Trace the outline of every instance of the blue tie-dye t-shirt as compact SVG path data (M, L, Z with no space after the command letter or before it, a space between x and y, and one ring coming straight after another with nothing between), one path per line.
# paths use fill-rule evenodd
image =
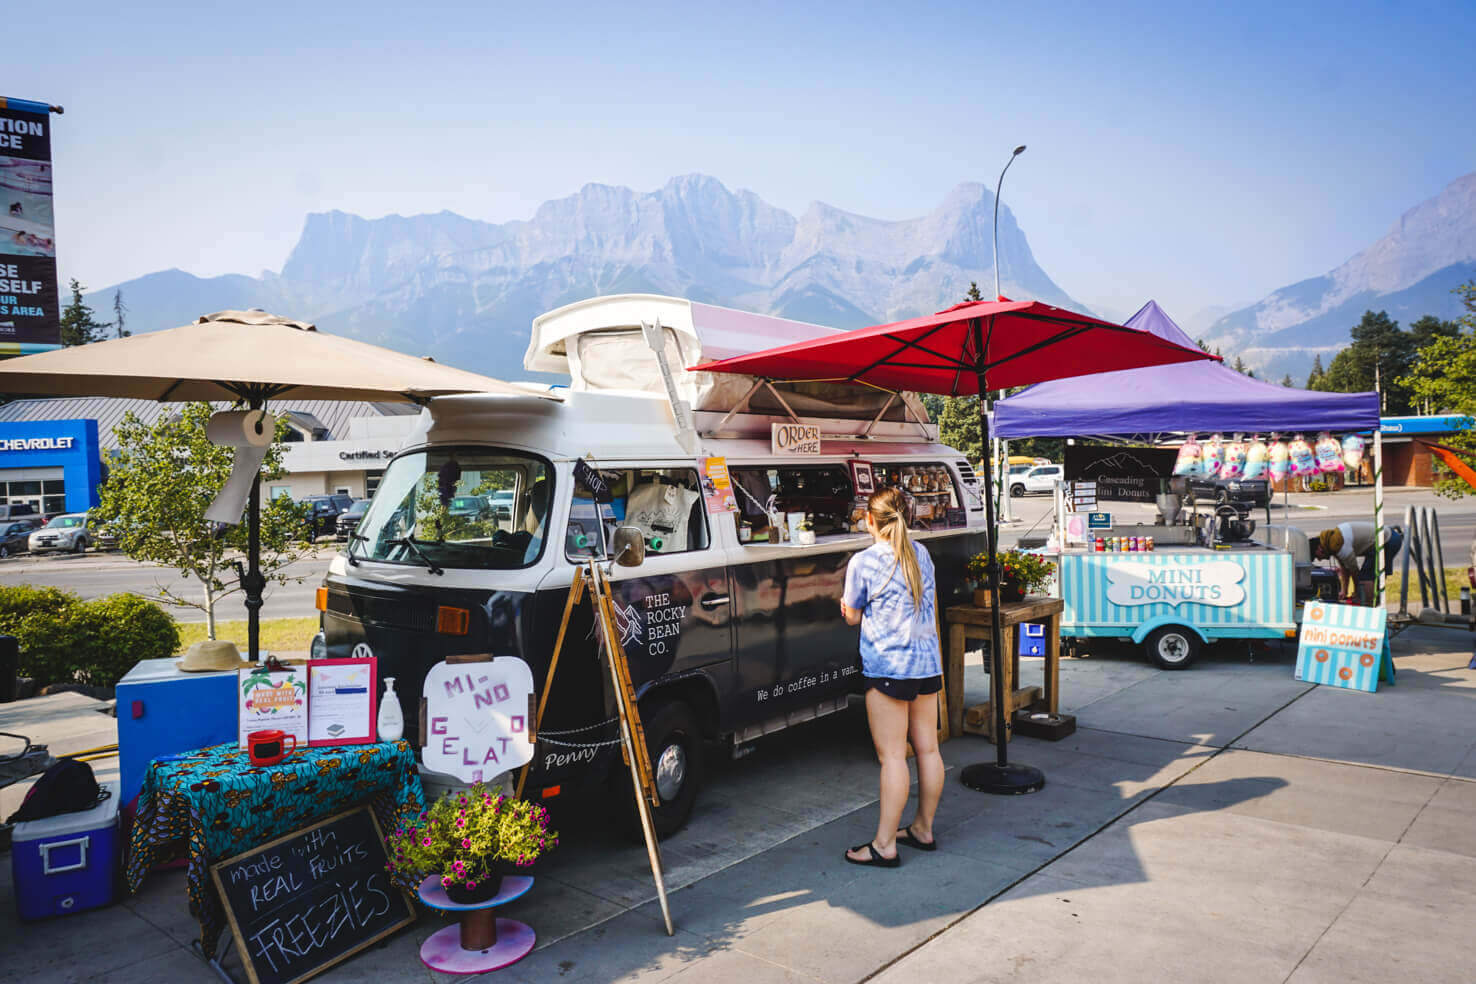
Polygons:
M936 586L933 562L925 546L914 541L912 545L916 553L924 587L922 607L915 606L904 574L889 544L879 542L852 557L847 568L843 601L848 607L862 611L860 650L864 676L899 679L927 678L941 674L941 656L936 624Z

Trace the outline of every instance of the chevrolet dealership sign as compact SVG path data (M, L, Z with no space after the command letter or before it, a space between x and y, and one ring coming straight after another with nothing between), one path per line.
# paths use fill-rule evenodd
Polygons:
M59 450L69 450L74 447L75 437L38 437L36 438L16 438L8 439L0 438L0 452L9 451L13 452Z

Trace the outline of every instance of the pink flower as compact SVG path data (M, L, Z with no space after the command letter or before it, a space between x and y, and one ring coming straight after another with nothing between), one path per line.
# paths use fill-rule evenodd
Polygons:
M453 879L448 876L443 876L441 881L443 888L448 887L453 883Z
M463 849L470 849L470 842L469 838L464 838L461 843Z
M429 847L431 846L432 840L428 835L422 842L422 846Z
M465 882L466 889L470 890L476 888L476 882L473 880L469 880Z

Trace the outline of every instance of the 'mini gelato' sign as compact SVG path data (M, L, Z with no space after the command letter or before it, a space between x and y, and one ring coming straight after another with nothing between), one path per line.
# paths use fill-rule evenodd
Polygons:
M1220 607L1231 607L1242 603L1247 595L1242 583L1245 576L1244 568L1230 560L1166 565L1132 564L1106 564L1108 582L1107 599L1113 604L1122 606L1199 604Z

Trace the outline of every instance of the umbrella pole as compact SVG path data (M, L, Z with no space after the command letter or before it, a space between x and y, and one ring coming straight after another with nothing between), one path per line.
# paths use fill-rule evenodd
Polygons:
M1045 785L1045 778L1040 770L1027 765L1009 764L1008 759L1009 723L1005 712L1006 696L1003 691L1003 674L999 671L1002 661L1012 658L1003 652L999 590L1000 568L997 545L998 533L992 490L986 490L985 499L989 558L987 581L993 603L990 612L991 671L990 678L996 759L994 763L977 763L964 768L960 776L962 783L973 790L1000 795L1016 795L1037 791ZM993 477L993 467L990 429L985 403L986 381L982 369L978 374L978 390L980 394L980 430L985 476ZM976 351L982 354L984 350L981 327L975 321Z
M248 505L248 568L243 584L245 591L244 605L248 618L248 641L249 659L253 662L259 661L259 613L263 605L262 592L264 585L259 569L260 551L260 501L261 479L259 470L252 483Z

